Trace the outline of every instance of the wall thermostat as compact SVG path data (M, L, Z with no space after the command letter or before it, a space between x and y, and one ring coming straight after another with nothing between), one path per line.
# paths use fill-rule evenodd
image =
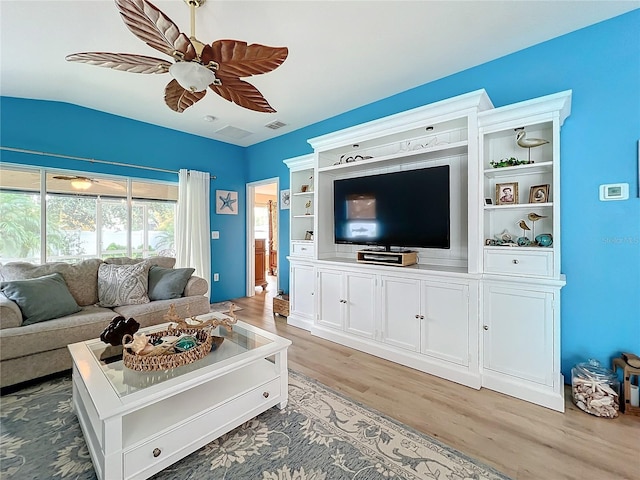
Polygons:
M608 184L600 185L600 200L602 201L625 200L629 198L629 183L619 183L617 184Z

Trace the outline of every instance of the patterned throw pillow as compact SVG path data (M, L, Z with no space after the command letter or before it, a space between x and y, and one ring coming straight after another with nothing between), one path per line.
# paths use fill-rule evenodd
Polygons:
M132 265L123 265L101 264L98 270L98 294L100 306L107 307L149 303L148 290L148 272L150 265L145 262Z

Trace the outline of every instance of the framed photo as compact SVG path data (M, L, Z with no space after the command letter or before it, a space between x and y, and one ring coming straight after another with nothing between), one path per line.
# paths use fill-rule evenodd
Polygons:
M550 184L546 184L542 185L531 186L530 189L529 199L528 202L531 203L545 203L549 201L549 192Z
M290 200L291 198L290 193L290 189L285 189L287 190L281 190L280 193L280 206L281 210L290 209Z
M313 231L306 231L304 240L313 240Z
M518 204L518 182L513 182L509 183L496 184L496 204L501 205Z
M221 190L216 190L216 214L223 214L238 215L238 192Z

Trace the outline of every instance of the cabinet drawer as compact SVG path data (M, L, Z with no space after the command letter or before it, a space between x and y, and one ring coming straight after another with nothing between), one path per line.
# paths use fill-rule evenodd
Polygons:
M485 273L503 273L517 275L553 276L553 251L542 251L538 252L530 251L517 251L517 248L504 247L505 251L489 250L485 250L484 257Z
M146 472L156 464L165 461L185 448L189 448L191 443L199 440L218 430L222 429L216 437L207 439L207 443L236 427L236 421L248 412L266 404L274 404L274 400L280 398L281 379L277 377L269 382L223 404L216 408L177 426L172 431L167 431L143 444L124 452L124 478L146 478L157 471ZM171 463L185 456L182 452ZM230 424L232 428L222 428ZM198 444L197 449L202 445ZM164 469L168 464L163 465Z
M314 248L312 243L306 243L292 242L291 246L291 250L290 254L297 256L304 256L313 257Z

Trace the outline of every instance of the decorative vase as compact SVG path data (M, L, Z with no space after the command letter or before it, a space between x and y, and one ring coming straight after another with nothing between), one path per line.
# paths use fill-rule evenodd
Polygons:
M520 246L528 246L532 243L531 242L527 237L519 237L517 240L517 244Z
M552 235L548 233L543 233L545 234L540 234L535 237L535 240L538 245L542 247L547 247L552 245L553 244L553 240Z

